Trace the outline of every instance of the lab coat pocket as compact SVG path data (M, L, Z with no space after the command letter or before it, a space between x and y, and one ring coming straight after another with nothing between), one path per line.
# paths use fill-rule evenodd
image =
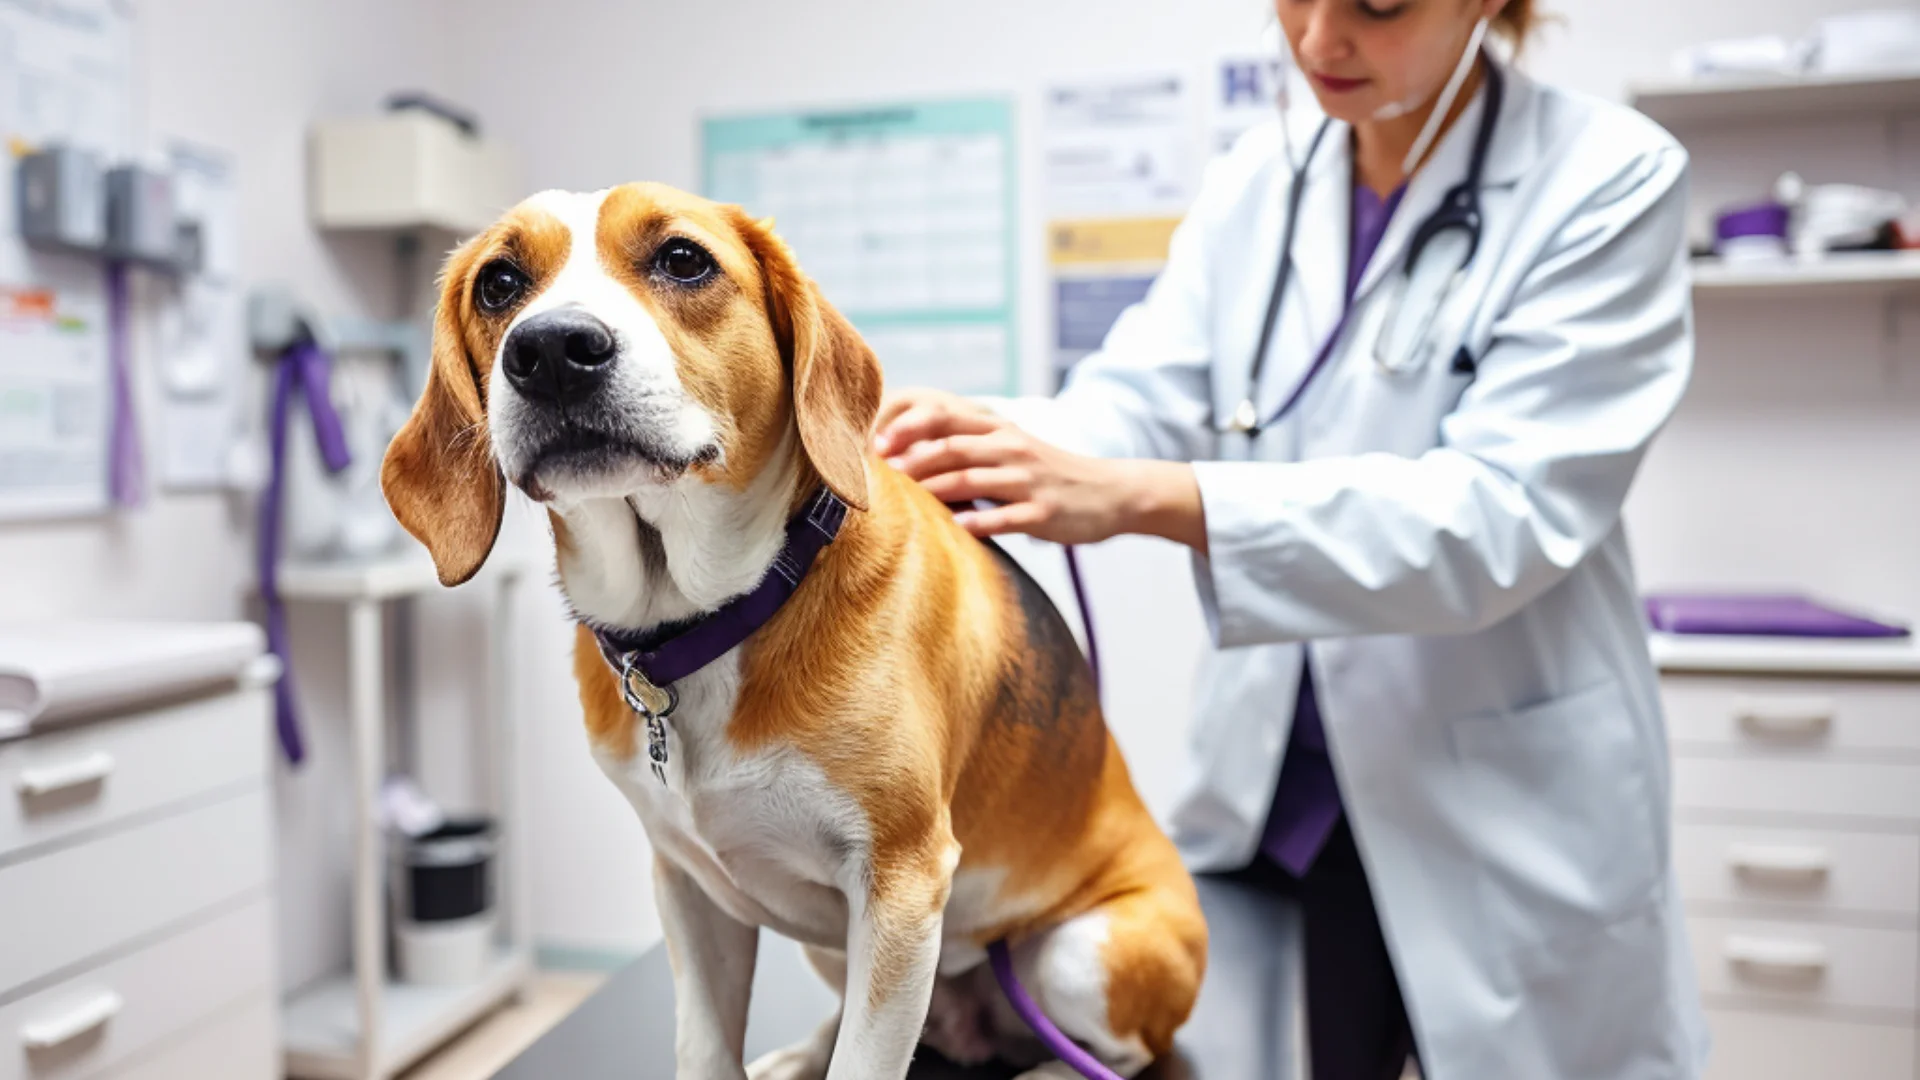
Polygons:
M1640 913L1654 899L1661 877L1660 808L1650 774L1652 765L1621 686L1610 681L1523 709L1456 719L1450 729L1461 770L1462 796L1473 808L1468 842L1478 861L1478 884L1488 923L1514 948L1591 933Z

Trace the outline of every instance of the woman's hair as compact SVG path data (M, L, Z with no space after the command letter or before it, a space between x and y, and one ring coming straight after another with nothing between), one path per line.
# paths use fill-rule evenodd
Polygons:
M1493 28L1507 38L1516 53L1520 51L1538 25L1538 17L1534 0L1510 0L1495 19Z

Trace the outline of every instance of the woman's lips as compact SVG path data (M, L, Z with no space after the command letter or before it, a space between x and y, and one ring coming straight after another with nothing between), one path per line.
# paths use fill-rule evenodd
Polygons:
M1312 78L1324 89L1333 93L1347 93L1356 90L1365 85L1369 80L1361 78L1344 78L1318 73L1313 73Z

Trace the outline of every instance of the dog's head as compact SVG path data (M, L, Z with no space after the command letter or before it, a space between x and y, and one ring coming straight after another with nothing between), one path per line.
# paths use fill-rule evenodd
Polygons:
M498 534L507 482L559 509L594 498L631 499L689 483L743 490L766 468L790 432L796 432L805 468L856 510L867 507L866 441L881 395L880 367L855 331L820 295L770 228L738 210L657 185L633 184L593 194L549 192L532 197L453 253L443 272L428 383L414 411L387 451L382 474L384 493L401 523L430 549L443 584L463 582L480 569Z

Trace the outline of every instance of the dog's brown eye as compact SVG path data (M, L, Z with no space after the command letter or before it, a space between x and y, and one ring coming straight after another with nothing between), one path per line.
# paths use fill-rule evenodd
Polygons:
M658 272L680 284L693 284L703 281L715 271L716 267L712 256L703 248L691 241L675 238L667 241L655 254L653 264Z
M475 286L475 297L480 309L495 314L505 311L520 299L530 284L529 279L518 268L503 260L487 264L479 273Z

